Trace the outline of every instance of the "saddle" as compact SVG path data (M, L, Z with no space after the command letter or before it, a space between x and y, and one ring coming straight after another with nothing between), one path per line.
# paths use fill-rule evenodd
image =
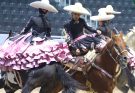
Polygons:
M70 71L71 70L79 71L82 72L86 72L90 70L92 62L94 62L95 59L98 54L97 54L95 50L91 50L93 51L89 51L86 55L82 56L75 57L71 60L70 61L65 63L64 61L64 66L68 68L69 68L66 72Z

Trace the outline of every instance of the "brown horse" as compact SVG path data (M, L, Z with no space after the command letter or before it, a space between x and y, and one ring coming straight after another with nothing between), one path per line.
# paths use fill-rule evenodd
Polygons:
M97 56L94 62L92 62L90 66L91 66L90 70L88 70L85 74L85 75L81 72L77 72L72 75L75 79L79 81L83 84L86 85L86 83L90 82L91 83L91 87L95 92L100 93L112 93L116 83L116 79L120 71L120 64L122 64L122 65L126 62L126 58L127 54L126 45L122 37L123 37L123 35L122 33L118 33L118 31L114 30L116 31L112 32L112 39L108 41L107 45L103 48L102 52ZM59 84L57 84L57 85L53 90L55 91L52 93L58 93L58 90L59 92L61 88Z

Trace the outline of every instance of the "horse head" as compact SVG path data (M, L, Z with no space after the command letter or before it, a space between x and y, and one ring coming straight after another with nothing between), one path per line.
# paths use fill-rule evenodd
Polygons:
M114 44L114 48L116 51L120 58L119 60L122 61L127 61L127 53L128 53L126 44L123 38L123 33L118 31L117 29L113 29L112 35L112 39Z

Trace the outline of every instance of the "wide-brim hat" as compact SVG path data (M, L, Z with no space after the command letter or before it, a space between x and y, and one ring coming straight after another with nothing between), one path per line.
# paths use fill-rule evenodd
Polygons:
M54 6L50 4L49 0L42 0L40 1L35 1L31 3L30 2L30 6L31 6L38 9L41 8L41 9L45 9L51 12L56 12L57 14L58 11Z
M70 12L82 14L86 15L90 15L90 13L87 9L83 7L81 3L78 2L73 5L65 6L64 9L65 10Z
M105 12L106 14L106 8L102 8L98 9L98 12Z
M105 11L104 12L104 8L103 8L99 10L99 14L95 16L91 16L90 19L94 21L105 21L113 19L115 16L111 14L112 15L107 15Z
M115 11L114 10L112 6L113 5L107 5L106 8L106 13L117 14L121 14L121 12Z

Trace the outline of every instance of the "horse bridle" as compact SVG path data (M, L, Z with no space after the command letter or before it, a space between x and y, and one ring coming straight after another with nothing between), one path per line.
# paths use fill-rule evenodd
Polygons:
M112 56L113 60L117 63L118 60L118 62L121 61L117 58L124 58L123 60L125 60L127 59L123 57L123 55L122 54L126 52L128 52L128 50L124 49L123 51L120 46L119 48L114 42L112 38L113 45L112 43L112 47L111 45L112 48L110 49L114 49L117 54L116 59ZM108 54L111 55L111 52ZM108 51L109 51L108 47L107 50ZM122 51L121 52L121 50L122 50Z
M106 45L107 48L106 48L110 56L114 61L117 65L118 64L120 64L120 61L126 61L126 59L124 59L124 58L121 54L125 53L123 52L129 52L126 50L118 51L122 49L118 49L118 48L115 44L113 40L113 43L111 47L112 47L110 51ZM114 49L117 54L116 58L114 58L111 52L112 49ZM125 68L120 68L119 70L126 68L124 67ZM111 74L112 78L113 78L113 76ZM116 75L114 77L116 77L117 73ZM118 70L118 72L119 72L119 71ZM109 74L109 73L108 72L108 74ZM119 63L118 63L118 62L119 62Z

